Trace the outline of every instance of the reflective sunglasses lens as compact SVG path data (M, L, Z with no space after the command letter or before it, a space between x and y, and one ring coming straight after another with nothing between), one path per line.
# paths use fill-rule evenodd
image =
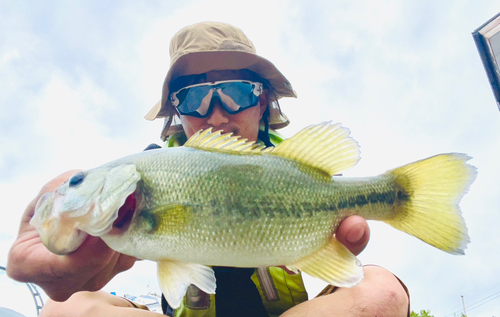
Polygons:
M225 82L212 85L203 85L191 87L186 87L175 93L171 94L171 102L176 107L180 114L198 117L205 117L209 112L210 104L213 97L217 96L221 101L223 107L228 113L233 114L240 112L250 107L254 106L258 103L259 97L262 92L262 85L258 83L242 82Z
M241 111L245 109L256 105L258 101L259 97L254 94L254 89L256 89L254 85L250 83L246 82L235 82L230 85L226 85L219 90L219 88L217 91L221 97L222 102L225 104L226 111L230 113L236 113Z
M213 88L209 86L200 86L196 87L187 88L183 89L176 94L176 98L178 99L178 104L177 108L180 113L186 115L192 115L198 111L198 115L206 115L210 101L212 96ZM207 103L208 98L208 105L203 105Z

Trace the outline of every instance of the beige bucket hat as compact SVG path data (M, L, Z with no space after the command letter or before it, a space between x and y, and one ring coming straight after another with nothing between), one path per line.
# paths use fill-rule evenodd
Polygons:
M174 35L170 44L170 55L171 61L169 70L164 81L161 101L154 106L145 117L148 121L158 118L165 118L166 124L162 133L162 139L183 130L179 123L175 121L170 127L175 112L168 97L170 93L169 87L171 80L183 76L205 73L216 70L234 70L247 69L257 74L261 77L269 81L274 93L270 95L271 100L270 109L269 126L273 129L283 128L289 124L288 119L274 102L283 97L298 97L287 79L270 61L257 55L253 44L240 29L226 23L214 22L201 22L184 28Z

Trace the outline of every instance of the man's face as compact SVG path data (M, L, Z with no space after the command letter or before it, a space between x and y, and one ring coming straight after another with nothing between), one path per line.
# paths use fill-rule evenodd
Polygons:
M262 94L258 105L247 109L233 115L227 113L221 105L217 97L212 100L213 104L212 110L207 117L201 118L185 115L180 115L181 122L187 137L190 138L193 134L202 129L213 128L213 131L221 130L225 133L231 132L235 135L238 135L251 141L256 141L258 135L259 123L268 104L267 92L265 89ZM250 73L244 70L238 70L236 71L214 71L199 75L182 77L175 80L171 88L174 91L190 85L208 82L237 79L254 81Z

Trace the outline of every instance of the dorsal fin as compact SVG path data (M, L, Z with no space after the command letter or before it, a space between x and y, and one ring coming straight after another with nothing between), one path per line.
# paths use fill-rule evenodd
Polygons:
M264 145L259 145L252 141L247 141L247 139L243 139L238 136L232 136L232 133L222 134L221 130L212 133L212 128L205 130L201 130L195 133L183 146L207 151L222 152L234 154L262 154L265 147Z
M295 160L307 165L323 170L331 176L342 172L356 165L360 158L359 144L349 136L350 132L347 128L343 128L340 124L333 124L329 121L321 124L309 126L302 130L291 138L285 140L276 147L270 151L271 154Z

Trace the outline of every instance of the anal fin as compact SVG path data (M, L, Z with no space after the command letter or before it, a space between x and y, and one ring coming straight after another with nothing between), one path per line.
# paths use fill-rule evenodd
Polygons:
M336 239L332 238L329 243L319 250L305 257L294 263L286 266L292 270L299 270L309 275L320 279L332 285L340 287L352 287L357 285L363 278L364 272L360 262L349 250Z
M172 308L176 309L179 307L189 285L193 284L206 293L211 294L215 293L216 284L214 272L211 268L204 265L193 263L188 263L170 260L163 260L158 263L158 275L160 287L167 301Z

